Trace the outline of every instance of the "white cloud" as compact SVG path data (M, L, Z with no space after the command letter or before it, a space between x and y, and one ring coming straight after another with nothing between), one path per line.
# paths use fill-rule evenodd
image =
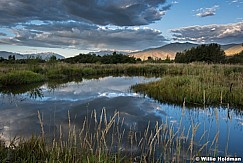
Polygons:
M129 49L134 50L154 46L158 46L164 44L165 39L162 35L161 31L143 27L142 28L136 27L114 27L116 26L108 27L109 26L103 27L76 22L64 23L57 22L53 23L47 24L37 25L29 24L25 25L22 29L12 29L12 33L14 33L14 37L8 37L0 38L0 44L23 45L38 47L68 48L74 48L83 50L106 49L119 49L117 50Z
M217 5L214 6L210 8L201 8L196 10L197 13L196 16L203 17L212 16L216 14L216 10L220 7Z
M180 2L176 1L172 1L172 4L178 4Z
M243 41L243 23L241 20L241 22L229 24L221 24L223 25L216 24L200 26L192 26L175 29L171 30L173 34L174 40L181 41L190 41L198 43L208 43L212 42L221 43L242 43Z

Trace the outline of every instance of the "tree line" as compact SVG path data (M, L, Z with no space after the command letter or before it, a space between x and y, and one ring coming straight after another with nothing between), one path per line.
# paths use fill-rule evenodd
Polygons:
M129 55L118 54L115 52L114 51L112 55L106 55L102 56L94 54L80 54L76 56L64 59L63 60L64 62L71 63L94 63L109 64L126 63L136 63L138 60L136 58L128 56Z
M216 63L230 63L235 64L239 63L243 64L243 51L238 54L236 54L232 56L226 56L224 51L222 50L220 45L218 44L213 43L211 44L205 45L205 44L195 47L192 48L183 52L177 52L175 58L175 62L178 63L186 63L197 62Z

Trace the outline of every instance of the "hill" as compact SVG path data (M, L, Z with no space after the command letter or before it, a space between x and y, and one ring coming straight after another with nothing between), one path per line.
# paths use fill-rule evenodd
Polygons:
M9 59L7 58L11 55L13 56L14 54L16 60L17 59L24 59L33 58L37 58L37 57L42 59L44 60L48 60L51 56L55 56L58 59L64 59L65 57L59 54L51 52L40 53L34 54L22 54L10 52L4 51L0 51L0 57L4 58L5 59Z
M171 58L175 58L175 56L176 52L185 51L183 50L189 49L193 47L199 46L197 44L187 43L170 43L172 44L168 44L161 47L148 49L141 51L133 53L130 53L129 56L132 56L136 58L141 58L139 59L145 60L149 57L151 57L155 59L158 58L165 59L168 55Z
M236 44L232 46L227 48L228 49L224 49L226 55L228 56L232 56L232 55L240 53L242 50L243 52L243 44ZM223 46L222 47L223 49Z
M173 59L174 59L177 52L181 52L187 49L190 49L199 45L200 44L194 44L190 43L186 42L188 43L172 43L156 48L147 49L145 50L133 53L130 53L129 56L132 56L136 58L141 58L139 59L145 60L149 57L151 57L155 59L158 58L164 59L168 56ZM242 51L243 49L243 48L242 44L228 44L226 45L222 45L221 47L225 52L226 55L229 56L236 54Z
M115 52L118 54L122 54L126 55L131 53L132 52L134 51L124 50L123 52L122 50L118 51L112 50L105 50L103 51L93 52L89 52L89 54L94 54L102 56L106 55L110 55L114 53Z
M11 54L13 56L14 54L15 58L16 59L24 59L24 56L22 54L9 52L5 51L0 51L0 57L5 58L3 59L8 59L8 58Z
M25 57L30 58L37 58L38 57L44 60L50 60L48 59L52 56L55 56L57 60L58 59L64 59L65 57L59 54L51 52L47 52L43 53L31 54L26 54Z

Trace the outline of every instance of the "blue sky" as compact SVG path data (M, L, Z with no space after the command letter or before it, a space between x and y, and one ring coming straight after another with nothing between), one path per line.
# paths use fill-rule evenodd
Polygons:
M2 0L0 3L0 51L7 51L23 53L55 52L63 55L67 57L76 55L80 53L86 53L90 51L109 50L140 50L148 48L160 46L172 42L180 42L209 43L214 42L222 44L239 43L243 43L243 0Z

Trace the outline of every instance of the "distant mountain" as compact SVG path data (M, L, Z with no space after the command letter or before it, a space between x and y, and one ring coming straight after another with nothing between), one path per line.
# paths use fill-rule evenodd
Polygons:
M228 46L225 50L223 45L222 48L224 49L225 53L227 56L231 56L235 54L240 53L242 50L243 52L243 44L233 44L230 46Z
M118 54L122 54L126 55L132 52L133 51L124 50L126 51L121 51L109 50L104 50L106 51L91 52L88 54L94 54L102 56L106 55L110 55L114 53L115 52Z
M151 57L155 59L158 58L164 59L168 56L172 59L174 59L177 52L181 52L187 49L191 49L193 47L199 46L199 44L194 44L190 43L186 42L188 43L172 43L156 48L147 49L142 51L137 52L128 54L130 56L132 56L136 58L141 58L139 59L145 60L149 57ZM243 48L242 44L228 44L226 45L222 45L221 48L226 52L224 53L228 56L233 55L242 51L243 49Z
M8 58L11 54L13 56L14 54L15 58L16 59L24 59L24 56L22 54L9 52L5 51L0 51L0 57L5 58L3 59L8 59Z
M145 60L149 57L151 57L155 59L158 58L165 59L168 55L171 58L175 58L176 53L179 52L183 51L187 49L192 49L190 48L198 46L198 44L186 43L170 43L172 44L168 44L161 47L148 49L141 51L133 53L130 53L129 56L132 56L136 58L141 58L139 59Z
M17 59L21 59L36 58L38 57L44 59L42 60L47 60L52 56L56 56L57 59L64 59L65 57L56 53L48 52L43 53L31 54L22 54L10 52L4 51L0 51L0 57L3 57L5 59L9 59L7 58L11 55L13 56L14 54L16 60Z
M51 56L55 56L57 59L64 59L65 57L59 54L51 52L46 52L44 53L30 54L28 54L24 55L28 58L37 58L38 57L43 59L44 60L49 60Z

